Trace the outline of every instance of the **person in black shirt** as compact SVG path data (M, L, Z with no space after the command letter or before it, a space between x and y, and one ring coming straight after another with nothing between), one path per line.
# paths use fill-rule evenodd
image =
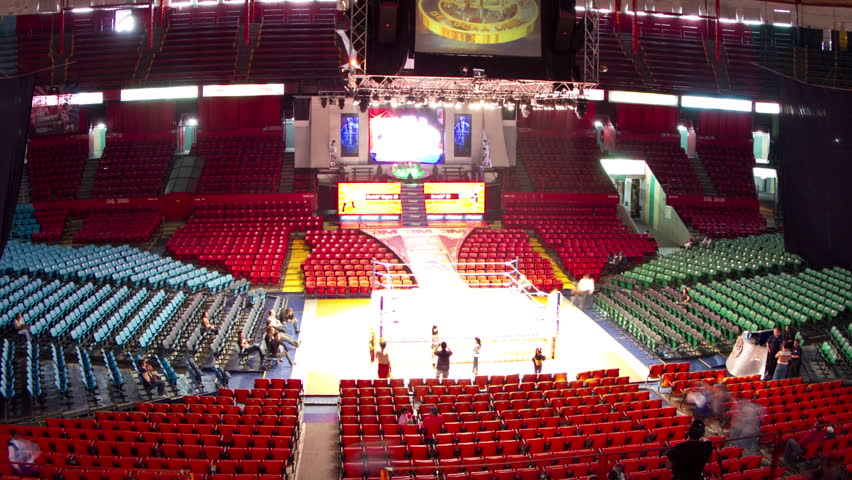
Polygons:
M773 334L766 342L767 354L765 370L763 379L768 380L773 378L777 363L776 354L781 350L781 346L783 342L783 339L780 328L774 327Z
M802 356L803 352L798 340L793 340L793 345L791 349L792 356L789 364L789 368L787 378L795 378L800 376L800 371L802 360Z
M690 426L687 434L689 439L673 447L668 451L667 455L673 476L671 480L704 480L703 470L705 466L711 458L713 447L712 443L700 440L704 436L705 428L704 423L700 420L694 420Z

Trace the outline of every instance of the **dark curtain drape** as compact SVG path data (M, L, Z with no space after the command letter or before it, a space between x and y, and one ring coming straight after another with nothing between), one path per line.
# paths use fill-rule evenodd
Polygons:
M699 116L697 128L697 134L700 136L712 136L717 138L736 139L746 139L751 138L753 130L752 127L752 113L713 110L702 110Z
M784 238L787 249L803 257L816 267L838 265L852 270L852 224L849 209L852 204L852 190L849 186L849 180L852 176L852 139L849 128L852 123L852 93L807 85L782 79L780 103L785 106L780 119L780 132L778 146L780 194L783 199Z
M176 122L176 113L175 100L161 101L111 102L107 104L107 125L110 133L145 134L160 133L167 132L175 128Z
M524 118L519 112L517 116L518 128L529 128L535 130L565 130L569 131L587 129L592 128L596 113L596 102L588 102L586 106L586 114L582 119L578 119L576 113L572 110L536 110L532 112L528 118Z
M262 96L258 97L222 97L202 98L198 100L199 118L199 126L206 131L229 130L241 128L260 128L272 126L280 126L282 122L282 97L276 96Z
M0 253L4 250L11 232L24 163L32 102L33 88L33 79L30 75L18 78L0 79L0 112L4 112L0 119L0 191L5 192L2 196L2 225L0 225Z
M618 104L616 108L616 121L617 129L637 133L672 133L676 131L678 115L677 108L673 107L650 105Z

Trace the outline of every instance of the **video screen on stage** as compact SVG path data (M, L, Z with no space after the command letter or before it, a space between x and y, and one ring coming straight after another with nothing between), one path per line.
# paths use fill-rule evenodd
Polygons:
M424 183L425 203L427 214L485 214L485 184L481 182L464 182L430 183Z
M417 0L417 9L415 51L429 53L467 55L490 55L528 57L541 57L541 9L540 0Z
M444 110L431 108L397 108L393 109L369 109L370 156L374 161L395 163L406 162L432 164L441 162L444 157L443 128L444 122Z
M357 114L345 113L341 115L341 125L340 129L341 139L341 157L357 157L359 152L359 119Z
M401 214L400 183L338 183L338 214L343 215L397 215Z

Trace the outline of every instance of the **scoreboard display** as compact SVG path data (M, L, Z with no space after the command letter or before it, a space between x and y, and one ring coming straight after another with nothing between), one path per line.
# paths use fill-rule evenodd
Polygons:
M485 214L485 184L481 182L448 182L446 183L425 183L424 188L426 212L428 215L443 214Z
M338 183L338 214L343 215L400 215L402 210L400 196L401 187L399 183Z

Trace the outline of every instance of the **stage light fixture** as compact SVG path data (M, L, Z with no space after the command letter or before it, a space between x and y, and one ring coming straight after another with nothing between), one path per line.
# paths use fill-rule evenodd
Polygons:
M328 98L324 97L322 97L320 101L321 103L322 108L326 108L328 104Z
M370 105L368 102L368 99L365 95L359 105L359 108L361 113L365 113L367 112Z
M531 113L531 109L528 105L522 104L520 108L520 111L523 118L527 118L529 117Z
M371 106L373 106L375 107L379 105L380 98L379 95L374 93L372 96L371 102Z
M353 100L353 105L355 106L359 106L361 102L361 98L359 97L355 97Z
M416 100L416 98L412 95L408 95L406 98L406 103L409 104L414 104Z
M344 109L345 105L345 98L343 97L339 97L338 100L338 106L340 110Z

